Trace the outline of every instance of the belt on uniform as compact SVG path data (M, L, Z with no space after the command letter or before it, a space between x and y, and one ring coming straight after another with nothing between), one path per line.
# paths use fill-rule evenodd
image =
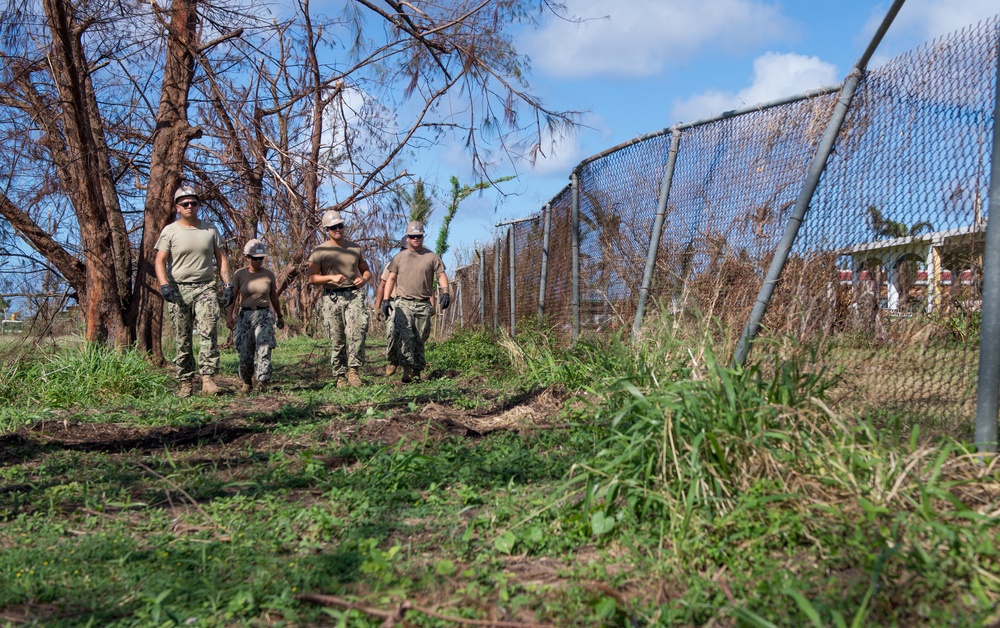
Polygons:
M401 299L409 301L414 301L428 303L430 302L430 298L422 298L404 297L400 297Z
M240 310L243 311L256 311L260 310L271 309L270 308L269 304L264 306L246 307L241 307Z
M209 283L213 280L202 280L200 281L193 281L187 282L177 281L173 282L180 285L200 285Z
M324 295L339 294L354 291L358 288L352 287L334 288L326 287L322 290Z

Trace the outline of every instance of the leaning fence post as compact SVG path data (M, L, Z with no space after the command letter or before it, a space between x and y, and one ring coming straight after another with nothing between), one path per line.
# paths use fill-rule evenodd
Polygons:
M549 252L549 244L551 220L551 203L547 203L543 209L543 238L541 250L541 266L539 286L538 307L538 324L542 323L544 312L546 286Z
M637 339L646 308L660 242L674 169L679 148L681 133L678 127L673 127L671 135L671 141L667 161L662 179L657 209L650 236L645 267L636 310L632 333L633 342Z
M775 250L775 254L734 354L734 363L743 365L748 355L751 341L757 334L775 287L780 277L808 208L834 146L861 78L865 72L867 64L905 0L895 0L866 49L844 81L837 103L826 128L823 137L811 164L796 203L788 219L784 233Z
M459 316L459 323L461 326L461 281L456 277L454 283L449 285L450 291L453 298L453 302L451 306L451 311L446 314L448 321L448 335L454 334L456 316Z
M479 311L479 324L485 326L486 322L485 315L485 247L476 251L479 261L477 272L478 285Z
M983 269L983 280L977 397L977 406L975 430L975 442L980 453L996 453L998 442L998 407L1000 403L1000 124L994 122L989 197L990 216L987 221ZM994 120L1000 111L1000 54L998 54L998 70L994 110ZM999 216L993 220L994 211Z
M515 251L516 247L515 238L515 231L516 225L511 224L508 228L509 290L510 301L509 305L510 319L510 333L512 337L515 336L516 276L516 270Z
M572 290L572 340L574 344L579 337L581 328L580 315L580 241L579 196L578 173L575 169L571 175L571 238L572 260L571 266Z

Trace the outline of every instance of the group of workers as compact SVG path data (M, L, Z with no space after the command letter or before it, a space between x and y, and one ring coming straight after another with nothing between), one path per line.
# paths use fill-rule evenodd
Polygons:
M168 314L175 333L177 373L180 397L193 395L195 376L193 336L196 330L201 342L198 358L202 394L216 395L222 392L215 379L219 363L217 324L224 310L237 349L242 392L261 391L268 389L272 378L271 351L276 345L274 329L285 327L273 272L263 266L267 253L265 243L253 238L243 246L247 264L232 274L216 226L198 217L201 200L195 188L183 184L173 196L178 219L164 228L156 245L155 269L162 297L168 304ZM327 210L320 220L328 238L313 250L308 259L308 284L323 288L318 304L332 347L332 374L337 387L362 386L360 371L365 362L365 343L369 322L365 288L373 276L360 245L346 237L345 221L339 211ZM396 254L383 273L375 294L375 311L386 316L388 377L401 368L403 383L419 380L426 365L425 345L430 333L435 279L441 288L440 305L445 310L451 305L445 267L439 256L423 246L424 227L415 220L406 226L406 247ZM223 282L221 308L216 281L216 271Z

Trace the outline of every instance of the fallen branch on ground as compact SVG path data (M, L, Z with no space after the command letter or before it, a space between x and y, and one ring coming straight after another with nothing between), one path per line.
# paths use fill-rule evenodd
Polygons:
M547 624L510 622L491 620L480 620L444 615L428 609L414 605L408 601L403 601L395 611L391 611L366 607L339 597L315 593L304 593L294 596L299 600L311 602L325 606L334 606L349 610L356 610L367 615L384 619L383 628L390 628L403 620L406 611L415 611L436 619L474 626L484 626L496 628L553 628Z

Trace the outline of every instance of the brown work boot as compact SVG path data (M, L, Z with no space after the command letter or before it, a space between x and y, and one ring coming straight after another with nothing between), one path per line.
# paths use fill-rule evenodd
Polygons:
M178 392L178 397L184 398L191 397L193 392L192 388L192 384L191 380L181 380Z
M362 387L363 383L356 370L352 368L348 370L347 377L348 384L353 387Z
M202 391L203 395L211 396L220 395L221 390L214 380L214 376L210 375L202 375Z
M402 383L408 383L413 381L413 369L409 366L403 366L403 371L401 379Z
M389 363L386 367L385 370L385 374L386 376L390 376L394 375L398 367L398 365Z
M341 375L342 376L337 376L336 381L336 388L345 388L349 386L348 381L345 376Z
M252 390L253 389L252 382L244 382L241 387L241 393L245 394L249 394Z

